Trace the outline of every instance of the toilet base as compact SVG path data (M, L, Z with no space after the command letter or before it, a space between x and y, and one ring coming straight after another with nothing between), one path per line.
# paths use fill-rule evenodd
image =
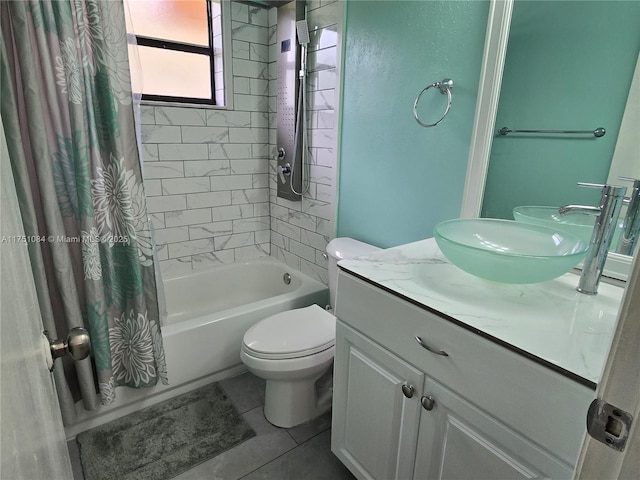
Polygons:
M330 410L332 399L332 369L321 375L316 382L304 381L289 381L267 380L266 384L264 412L265 418L273 425L284 428L289 428L304 423L317 417Z

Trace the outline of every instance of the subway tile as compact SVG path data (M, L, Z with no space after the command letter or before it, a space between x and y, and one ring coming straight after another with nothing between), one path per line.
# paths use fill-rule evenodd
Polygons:
M322 252L324 252L328 243L329 239L321 234L306 229L302 229L301 232L300 242Z
M288 243L290 239L277 232L273 230L271 230L271 243L273 247L281 248L285 250L288 248ZM276 251L273 248L272 249L272 251Z
M248 13L248 23L265 27L269 27L269 12L267 8L256 6L250 6Z
M301 228L297 226L291 224L285 221L277 219L272 219L272 229L281 235L289 239L293 239L299 241L301 240Z
M147 210L152 213L182 210L186 209L186 199L184 195L172 195L168 196L152 197L147 198Z
M256 217L260 217L264 216L269 217L270 215L270 203L268 202L262 202L260 203L254 203L253 206L253 216Z
M234 94L234 109L241 111L258 111L262 112L267 111L269 101L268 97L260 95L252 95Z
M210 183L210 191L216 191L233 190L253 188L253 175L226 175L224 176L215 176L209 177Z
M208 158L208 154L207 145L203 144L184 144L181 143L177 144L163 144L158 146L160 160L203 160Z
M183 143L210 143L229 142L229 130L227 127L191 126L182 127L182 133Z
M314 163L319 166L329 167L333 167L336 165L337 161L336 157L332 148L316 148L314 156Z
M254 143L252 146L252 158L256 159L261 158L267 159L268 158L275 158L276 154L276 149L274 143L274 147L271 151L269 143Z
M214 252L214 239L210 238L203 239L184 241L184 242L168 244L169 258L176 258L210 252Z
M288 222L292 224L308 230L314 230L316 222L315 217L306 213L290 210L289 209Z
M240 22L248 23L249 19L248 14L248 5L235 2L231 2L231 19Z
M234 77L235 76L267 79L268 67L266 63L259 61L240 59L235 58L232 60Z
M269 95L269 80L261 78L249 78L250 88L250 93L254 95Z
M269 179L268 174L264 173L265 174L256 174L252 175L252 183L251 188L268 188L269 186Z
M253 128L269 128L269 114L266 112L250 112L250 126Z
M217 265L235 263L235 253L233 249L228 250L223 250L216 252L211 252L200 254L192 255L192 266L194 270L213 267Z
M207 223L212 221L212 208L204 208L202 209L194 209L169 212L165 212L165 223L167 228L171 227L200 224Z
M180 127L177 126L141 125L141 137L142 143L181 143L182 139Z
M231 204L237 204L256 203L268 201L269 197L269 191L266 187L261 189L257 189L235 190L231 192Z
M314 51L309 53L309 58L308 62L309 67L309 71L316 71L328 69L332 69L336 68L337 58L337 47L331 47L323 49Z
M333 219L334 215L334 207L332 204L311 199L303 198L303 211L308 214L311 215L329 220Z
M277 25L277 8L272 8L268 10L268 24L269 26L273 26Z
M247 127L251 126L251 112L218 110L209 110L207 113L207 126Z
M187 194L187 205L189 209L195 208L214 207L226 205L230 205L232 202L232 192L226 191L216 192L201 193Z
M311 165L310 170L310 177L311 181L316 183L328 185L332 185L334 181L335 173L333 169L329 167L322 166L316 165Z
M309 143L311 147L318 148L331 148L335 147L335 131L332 129L313 129L310 133Z
M318 217L316 220L316 227L315 229L316 233L332 238L336 236L335 224L333 220L326 220Z
M153 228L156 229L165 228L165 213L159 212L155 212L157 213L149 213L149 215Z
M236 40L234 39L232 42L232 58L239 59L243 59L250 60L250 43L248 42Z
M252 245L242 247L234 248L236 261L264 257L269 255L270 246L268 242L262 244L256 243Z
M266 173L268 168L268 162L264 159L250 159L246 160L230 160L230 166L232 174L259 174Z
M155 259L159 261L162 260L167 260L169 259L168 254L168 248L166 244L162 245L160 245L156 244L155 253Z
M164 107L158 106L155 110L155 119L157 125L192 125L196 126L201 125L206 125L206 112L204 109L196 108L174 107Z
M267 142L268 138L268 129L264 128L241 128L229 127L229 139L231 143L258 143L262 144Z
M269 62L269 47L266 45L254 43L249 43L249 59L253 61L265 62Z
M147 197L152 196L157 196L162 195L162 188L160 179L144 179L144 182L143 182L145 194Z
M159 159L158 148L158 144L142 144L141 158L144 163L150 161L156 161Z
M174 228L158 229L154 231L155 237L157 244L161 244L174 243L181 242L189 240L189 232L187 227L172 227Z
M170 195L186 193L210 192L210 188L209 177L185 177L187 178L171 179L162 179L162 189L163 195Z
M325 4L320 8L312 10L309 15L309 29L314 30L317 28L322 28L327 26L341 23L344 9L344 2L333 2L328 4Z
M212 213L212 217L213 221L217 221L232 220L236 219L252 217L253 215L253 206L250 204L243 204L241 205L233 205L217 207L214 207L211 209Z
M215 251L228 249L252 245L254 242L255 237L253 232L247 232L238 234L226 235L213 238L214 245L215 247Z
M140 121L141 125L151 125L155 124L154 106L144 105L140 105Z
M229 235L234 233L232 221L221 221L215 222L191 226L188 229L188 233L189 239L193 240L218 236L223 235Z
M320 184L316 184L316 194L314 198L320 201L328 203L333 203L335 199L335 188L332 186Z
M329 25L325 27L310 31L309 51L328 48L337 46L338 37L336 24L332 25Z
M300 257L285 250L281 248L276 248L275 256L279 260L283 262L292 268L299 271L301 263L300 261Z
M335 110L321 110L316 112L317 121L316 124L316 128L323 129L333 129L335 124Z
M301 261L301 272L306 275L328 286L328 271L327 267L323 267L313 262L307 261L303 259Z
M269 217L258 217L260 218L243 219L233 220L233 233L240 233L263 230L269 230L270 226Z
M144 177L148 179L173 178L184 176L184 166L182 161L169 161L165 162L157 161L144 165Z
M313 262L315 261L315 249L306 245L304 245L300 242L291 239L289 251L294 254L308 261Z
M235 144L231 143L229 144L209 144L208 146L210 159L247 159L252 157L251 145L247 144Z
M308 98L308 106L310 110L331 110L335 109L335 92L332 88L328 90L324 90L314 91Z
M232 21L232 38L238 40L255 43L260 43L265 45L269 45L269 28L257 25L252 25L236 21ZM234 76L236 73L234 67Z
M313 72L310 72L308 78L310 91L326 90L335 89L337 85L337 74L336 69L328 69L326 70L321 70Z
M227 175L231 173L229 160L192 160L184 162L185 166L184 167L185 176L193 177L200 176Z
M160 268L163 275L168 276L177 275L192 272L191 260L191 256L186 256L188 257L165 260L160 261Z
M266 230L262 230L258 231L255 232L255 240L256 244L259 244L270 243L271 234L271 230L267 229Z
M239 94L251 94L250 79L246 77L240 77L234 76L233 81L234 89L234 93Z

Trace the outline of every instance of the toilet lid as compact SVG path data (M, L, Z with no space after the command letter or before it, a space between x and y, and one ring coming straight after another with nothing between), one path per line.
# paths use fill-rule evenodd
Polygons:
M312 305L308 307L286 311L267 317L254 325L244 334L243 345L252 355L267 358L295 358L314 354L327 349L335 344L335 335L336 321L335 317L317 305Z

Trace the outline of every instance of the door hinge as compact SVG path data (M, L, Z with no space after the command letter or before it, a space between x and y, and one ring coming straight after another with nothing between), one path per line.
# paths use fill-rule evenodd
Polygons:
M600 399L595 399L589 406L587 417L587 430L590 436L604 444L618 451L623 451L627 442L628 437L633 418L631 414Z

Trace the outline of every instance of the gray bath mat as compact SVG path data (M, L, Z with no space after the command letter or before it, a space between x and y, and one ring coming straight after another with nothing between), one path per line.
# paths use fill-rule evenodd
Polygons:
M77 437L85 480L153 479L158 480L171 478L255 435L253 431L217 384L212 384L147 408L80 434Z

